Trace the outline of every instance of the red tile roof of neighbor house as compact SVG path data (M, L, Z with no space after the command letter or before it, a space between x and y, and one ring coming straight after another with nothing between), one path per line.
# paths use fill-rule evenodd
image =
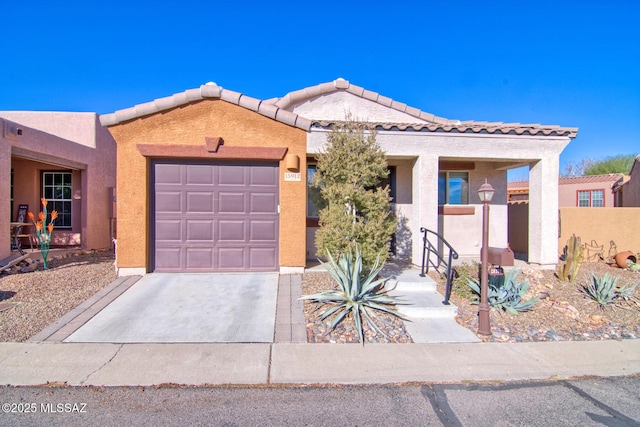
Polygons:
M508 185L508 191L521 191L525 190L528 191L529 183L528 181L515 181L513 182L509 182Z
M105 126L111 126L204 99L221 99L251 110L276 120L308 131L312 126L323 127L330 127L340 121L309 120L287 110L295 105L310 99L338 91L344 91L387 107L407 114L427 123L371 123L375 128L387 130L470 133L558 136L576 137L579 129L548 125L511 123L449 120L420 110L350 83L346 80L340 78L333 81L290 92L283 97L266 100L259 100L221 87L214 83L208 83L202 86L136 106L100 116L101 123Z
M613 184L624 178L625 175L621 173L614 173L610 174L595 175L574 177L559 178L559 184L562 185L580 184L591 183L609 183Z
M611 173L613 174L608 174L584 176L560 178L559 181L559 185L585 184L586 183L610 183L612 186L617 183L622 181L625 177L625 175L620 173ZM508 191L516 191L529 189L529 181L515 181L508 183Z

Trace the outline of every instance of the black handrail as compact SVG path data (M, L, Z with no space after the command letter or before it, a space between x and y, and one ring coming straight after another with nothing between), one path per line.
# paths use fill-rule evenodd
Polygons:
M453 271L451 268L452 259L458 259L458 254L448 242L444 238L434 231L421 227L420 230L423 235L423 246L422 265L420 277L424 277L429 270L429 264L431 264L437 271L441 264L445 266L446 283L444 305L450 305L449 300L451 293L451 287L453 276ZM439 241L443 243L449 249L448 254L448 261L445 261L442 255L434 245L428 239L428 233L435 235ZM437 266L431 259L431 251L435 254L438 260ZM426 273L425 270L425 264L426 266Z

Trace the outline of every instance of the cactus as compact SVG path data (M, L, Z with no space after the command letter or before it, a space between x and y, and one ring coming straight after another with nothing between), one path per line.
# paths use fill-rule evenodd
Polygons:
M581 239L574 234L567 242L565 249L565 258L564 263L559 265L557 269L557 275L560 280L572 282L576 277L580 266L583 260L584 253L584 249L581 243Z

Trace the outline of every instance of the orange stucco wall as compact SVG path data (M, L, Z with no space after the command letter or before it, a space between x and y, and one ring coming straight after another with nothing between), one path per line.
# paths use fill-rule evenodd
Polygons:
M205 100L110 127L111 132L117 143L117 195L118 215L117 268L149 268L149 209L150 192L149 173L150 159L143 157L136 144L179 145L204 146L206 137L223 137L225 147L288 147L288 154L299 155L301 180L293 182L283 180L286 169L284 160L280 161L280 234L279 261L281 267L303 267L305 262L306 178L306 132L268 118L246 109L220 100Z
M636 231L640 229L640 208L570 208L562 207L560 211L560 227L561 233L558 243L558 249L560 254L569 239L573 234L581 238L582 243L592 247L598 247L603 246L604 256L608 257L610 252L614 253L628 250L640 254L640 234Z

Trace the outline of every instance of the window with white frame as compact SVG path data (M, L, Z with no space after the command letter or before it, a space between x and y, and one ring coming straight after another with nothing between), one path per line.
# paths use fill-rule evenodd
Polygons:
M604 190L581 190L577 192L577 203L578 207L604 207Z
M449 204L456 205L465 205L469 203L469 176L468 172L460 172L445 171L439 172L438 179L438 204L441 205Z
M54 221L55 228L71 228L72 224L72 172L42 172L43 192L43 197L48 201L47 208L48 212L55 210L58 212L58 218Z

